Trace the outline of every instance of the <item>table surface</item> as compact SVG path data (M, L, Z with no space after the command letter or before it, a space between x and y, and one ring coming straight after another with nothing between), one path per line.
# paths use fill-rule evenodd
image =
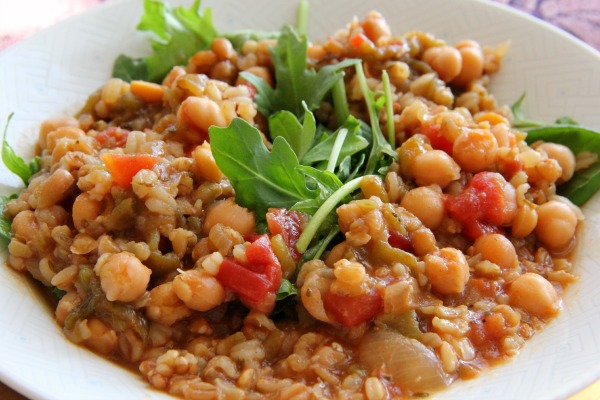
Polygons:
M43 2L36 0L21 0L17 2L11 2L10 8L5 7L0 14L0 51L16 43L25 37L74 15L85 11L110 0L47 0ZM505 4L547 21L574 35L600 51L600 1L592 0L493 0ZM568 400L600 400L600 380L594 384L573 396ZM0 399L7 400L24 400L25 398L0 382ZM36 12L31 13L32 5Z

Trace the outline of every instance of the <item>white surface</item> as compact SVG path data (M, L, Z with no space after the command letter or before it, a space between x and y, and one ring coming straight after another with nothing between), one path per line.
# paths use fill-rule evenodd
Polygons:
M313 38L321 37L344 25L355 15L361 17L373 8L382 12L398 35L411 30L426 30L451 42L470 37L490 46L510 39L512 44L501 73L493 78L493 87L500 101L510 104L527 90L526 113L530 118L549 121L566 114L593 128L600 129L600 54L547 24L492 3L469 0L372 0L311 0L309 29ZM0 121L2 125L10 111L16 112L7 137L20 155L31 157L38 125L45 118L73 113L82 105L88 94L100 86L110 75L113 60L119 53L142 54L146 47L134 30L141 13L142 1L112 2L60 24L0 53ZM584 209L587 217L577 261L577 271L581 278L567 293L564 312L546 330L528 342L520 355L506 365L499 367L472 381L460 383L435 397L441 399L558 399L567 397L600 377L600 265L600 247L593 242L600 232L600 199L597 195ZM52 315L23 277L2 266L0 274L0 379L32 399L157 399L168 397L150 389L140 377L69 343L53 320ZM294 20L296 1L256 0L252 2L205 0L202 6L211 6L217 26L222 31L245 28L272 29ZM20 182L2 169L0 173L0 191L7 193Z

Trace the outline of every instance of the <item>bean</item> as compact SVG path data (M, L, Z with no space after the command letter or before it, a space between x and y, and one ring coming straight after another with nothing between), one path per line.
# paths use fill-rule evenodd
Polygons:
M560 308L560 300L556 291L550 282L540 275L529 272L518 277L511 285L508 292L510 304L523 309L533 315L540 317L548 317L556 314Z
M440 226L445 215L444 199L441 189L437 186L424 186L410 190L403 198L400 205L405 208L420 219L427 228L435 230Z
M551 250L558 251L563 250L571 244L575 234L578 223L578 219L576 213L569 205L556 200L552 200L537 207L538 221L535 230L536 236L540 242Z
M74 226L78 231L82 231L86 228L90 221L92 221L101 214L101 202L95 199L88 193L85 192L78 195L73 204L72 211L72 215Z
M460 53L462 61L462 65L461 70L457 77L451 82L454 84L460 86L465 86L472 81L478 79L483 75L484 61L483 52L481 47L477 42L469 40L458 42L455 46Z
M545 152L549 158L556 160L562 169L562 173L558 181L559 183L561 182L568 181L573 176L575 169L575 157L572 151L564 145L552 143L544 143L536 147L536 150Z
M48 208L58 203L67 197L69 190L73 187L75 180L71 173L61 167L52 173L49 177L38 186L36 188L35 193L37 196L37 208Z
M218 167L213 156L209 143L205 141L193 150L192 155L194 162L192 170L197 176L212 182L220 182L223 177L223 174Z
M254 213L243 207L236 204L232 198L229 198L220 202L209 208L206 214L203 230L205 234L208 234L213 226L220 223L233 229L244 235L250 234L255 232L256 226Z
M476 253L481 254L484 259L494 263L504 269L510 269L518 266L518 260L515 248L508 238L500 234L492 233L493 234L482 235L476 240L473 246Z
M426 186L435 184L439 186L444 189L449 184L460 177L460 167L448 154L441 150L430 150L415 156L410 165L410 172L419 186Z
M217 38L213 40L211 45L211 49L220 61L221 60L229 59L233 58L236 53L231 43L228 39L224 38Z
M435 46L427 49L423 55L422 60L430 65L434 71L438 74L439 78L445 82L449 82L458 76L462 68L462 60L461 53L455 47L447 46Z
M216 102L207 98L201 97L189 96L181 105L177 114L178 120L183 120L204 132L208 132L208 128L214 125L222 127L228 125L222 110Z
M463 253L458 249L447 247L449 248L443 248L436 254L429 254L424 256L425 266L425 274L432 286L434 290L442 294L446 294L461 293L464 289L470 275L468 263Z
M133 254L126 252L122 252L102 257L99 259L94 268L95 273L100 277L101 286L109 301L114 301L131 302L137 299L146 291L152 271L148 268L138 259Z
M375 11L371 11L367 16L362 24L363 31L368 38L375 43L378 39L382 37L386 37L391 35L391 29L382 15Z
M453 157L463 170L474 173L488 169L494 165L497 158L498 144L494 135L489 130L475 129L470 129L460 134L456 139L453 145Z
M226 293L224 288L216 278L204 271L198 270L189 270L177 275L173 280L173 289L176 295L183 301L185 305L191 309L199 311L208 311L222 304L225 299Z

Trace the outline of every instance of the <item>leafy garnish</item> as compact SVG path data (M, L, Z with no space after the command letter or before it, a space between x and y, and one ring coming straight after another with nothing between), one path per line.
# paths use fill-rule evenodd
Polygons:
M572 117L562 117L550 124L546 124L528 119L523 112L523 104L526 94L524 93L516 102L512 104L511 109L514 118L513 127L527 132L526 141L530 144L539 141L561 144L568 147L576 156L583 152L591 152L600 157L600 132L580 126ZM594 195L600 188L600 161L596 160L589 167L576 171L570 180L557 186L557 193L567 198L577 205L582 205Z
M273 140L280 135L287 141L294 151L299 161L311 147L316 134L316 122L313 114L308 109L305 103L303 103L305 110L304 116L302 124L294 114L286 110L279 111L271 116L268 121L270 134Z
M564 145L570 148L575 155L585 151L595 153L600 156L600 132L595 131L575 125L553 125L551 126L543 127L532 129L528 131L526 140L530 144L540 140ZM600 162L598 160L587 168L576 172L570 180L562 184L557 187L557 193L568 198L577 205L582 205L600 189Z
M2 136L2 147L1 152L2 156L2 160L7 169L16 175L19 176L25 185L27 185L31 176L40 170L39 158L35 157L31 162L27 163L21 157L16 154L11 146L6 140L6 135L9 123L15 113L10 113L7 119Z
M315 193L307 188L304 175L295 168L299 165L296 155L286 140L282 137L275 138L271 152L266 148L259 130L239 118L235 118L229 126L224 128L214 126L209 129L211 148L216 162L220 169L229 179L236 190L236 201L241 205L256 211L261 218L269 207L282 208L289 208L299 201L314 197Z
M369 146L369 142L365 138L361 136L361 124L354 116L349 116L344 124L339 128L348 130L339 154L339 159L342 160L347 157L356 154ZM327 160L330 158L339 130L327 136L312 147L304 156L300 161L306 165L310 165Z
M269 31L247 30L238 31L224 34L223 37L227 38L231 43L234 49L239 52L243 52L243 47L246 42L251 40L254 41L259 41L269 39L277 39L280 35L280 31Z
M278 302L292 296L294 296L298 293L298 289L297 288L293 283L286 279L284 279L281 284L276 294L276 298Z
M321 101L335 83L343 77L342 69L355 64L356 60L347 59L337 64L324 67L317 71L307 68L307 57L308 41L304 35L300 36L291 26L285 25L275 47L271 49L271 55L274 67L276 85L275 89L261 78L249 73L244 72L240 74L258 90L255 99L258 109L265 117L269 117L278 111L283 110L289 111L298 117L302 116L304 112L303 101L311 111L318 107Z
M374 173L383 167L390 163L384 159L386 155L392 159L398 157L396 153L384 136L379 123L379 116L383 106L385 104L387 95L376 93L369 89L361 62L354 65L355 66L358 79L361 90L366 103L370 121L371 133L371 147L364 173L366 176Z
M9 196L2 196L0 199L0 243L2 244L1 248L5 247L11 239L11 227L12 223L10 219L6 216L4 212L6 207L6 203L12 199L17 198L17 194L13 194Z
M206 9L202 15L200 11L200 0L195 0L191 7L187 9L181 6L173 7L167 3L151 0L144 0L144 14L137 27L138 31L147 32L151 35L150 43L154 53L147 58L133 58L122 54L117 58L113 67L113 76L129 81L133 80L160 81L174 65L185 65L189 57L200 50L209 48L213 40L217 35L217 31L212 22L212 15L210 9Z

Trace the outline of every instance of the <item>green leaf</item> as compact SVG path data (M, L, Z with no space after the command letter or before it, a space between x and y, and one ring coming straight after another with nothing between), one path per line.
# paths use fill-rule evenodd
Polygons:
M316 135L316 122L314 116L306 107L304 102L305 111L302 124L294 114L286 110L280 111L272 115L269 119L269 131L273 140L279 136L283 137L290 145L300 160L310 148Z
M270 39L277 39L281 33L278 31L269 31L247 30L238 31L224 34L224 37L229 40L236 51L242 52L244 44L248 41L258 41Z
M341 188L343 184L336 175L331 172L317 169L309 166L301 165L295 168L306 176L317 186L317 194L315 197L300 201L293 205L292 209L294 210L303 212L313 216L326 200L336 191ZM347 198L342 202L347 202L351 199Z
M298 289L297 288L293 283L286 279L284 279L281 284L276 294L276 300L279 301L283 300L289 297L294 296L298 293Z
M1 248L6 248L12 237L11 231L12 221L5 215L6 203L11 200L17 198L17 194L13 194L9 196L4 196L0 197L0 243L2 244Z
M166 3L153 0L144 0L144 13L137 27L139 31L146 32L150 38L150 44L154 53L146 58L134 58L124 55L120 55L113 66L113 76L129 81L134 80L160 81L174 65L185 65L190 56L200 50L209 48L213 40L217 35L217 31L212 22L212 15L210 9L206 9L202 15L200 11L200 0L195 0L191 7L187 9L181 6L173 7Z
M7 169L19 177L25 185L27 185L31 176L39 171L40 167L39 160L36 156L30 163L26 163L24 159L17 155L14 150L6 140L6 135L10 121L14 114L10 113L7 119L2 136L2 148L1 150L2 160Z
M302 116L304 109L302 102L306 102L307 109L312 110L318 107L324 97L336 82L343 77L342 69L355 64L356 60L348 59L336 64L324 67L317 71L307 68L307 54L308 42L306 36L300 36L291 26L285 25L275 47L270 50L275 72L276 89L271 88L263 79L248 73L241 73L243 77L256 87L257 91L255 101L259 110L264 116L268 117L280 110L288 110L298 117Z
M387 167L391 162L390 160L398 158L397 154L391 146L386 140L379 124L379 115L386 100L385 95L371 91L368 87L365 74L361 63L357 63L355 66L360 87L365 100L369 116L372 137L370 154L368 156L364 174L369 175L379 171L381 167ZM385 156L387 156L391 159L386 161Z
M575 155L584 151L595 153L600 157L600 133L580 126L572 125L554 125L533 129L528 131L526 140L530 144L540 140L564 145L570 148ZM588 168L583 170L577 171L569 181L558 186L557 193L568 198L574 203L578 205L582 205L600 189L600 161L597 161Z
M341 149L338 160L342 160L347 157L356 154L369 146L369 142L361 134L361 123L354 116L349 116L340 129L347 129L348 133ZM304 165L309 165L328 160L331 154L339 129L337 131L323 140L316 144L307 152L301 160Z
M308 189L303 174L295 168L299 165L296 155L283 137L277 137L273 142L273 146L271 152L266 148L261 135L257 129L240 118L235 118L228 127L209 127L209 133L212 152L216 162L221 171L228 177L236 191L236 200L240 205L256 211L260 217L264 215L269 207L284 208L289 208L299 201L314 197L316 193L312 190Z

